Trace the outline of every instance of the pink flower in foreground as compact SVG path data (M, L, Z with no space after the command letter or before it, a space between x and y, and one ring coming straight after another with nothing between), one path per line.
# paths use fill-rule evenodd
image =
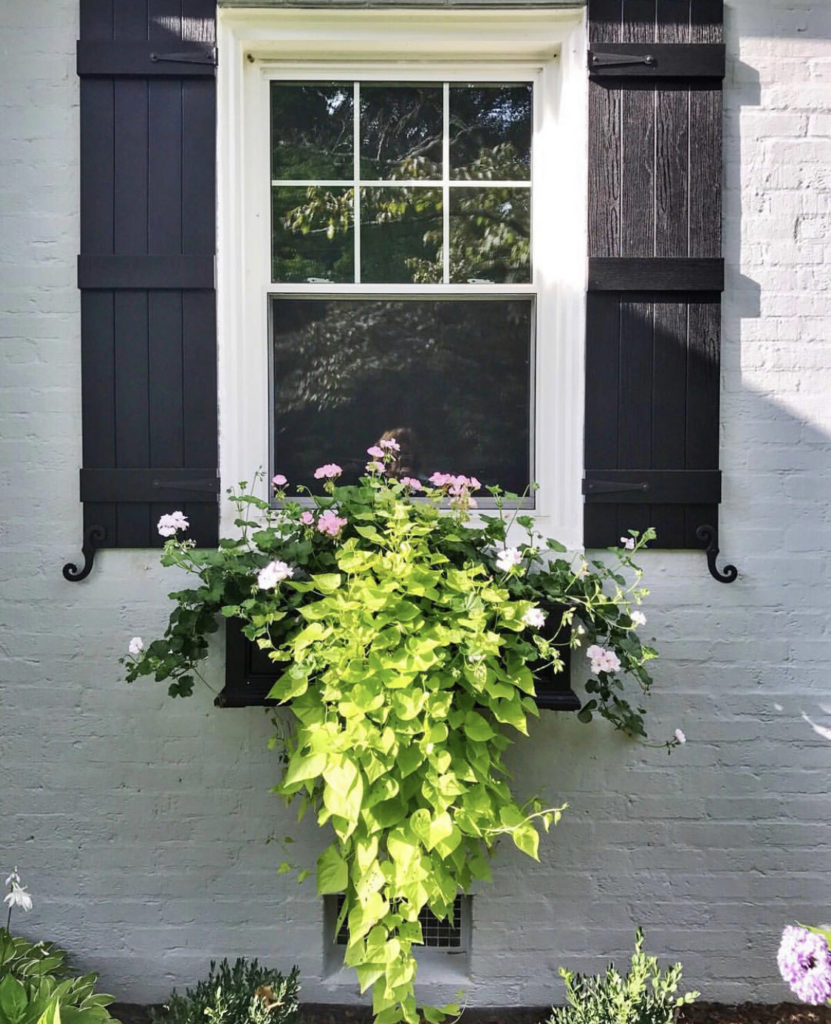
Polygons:
M395 439L383 439L379 441L380 448L396 452L400 452L400 445Z
M338 517L336 513L331 510L326 510L319 518L317 524L317 530L322 533L334 537L338 535L341 530L347 523L347 519Z
M379 473L384 471L384 467L382 463L373 460L367 463L365 468L368 473Z
M400 481L402 485L407 486L410 490L417 491L423 491L424 489L422 484L418 479L410 477L403 477Z
M170 514L164 515L159 519L157 526L158 533L164 537L169 537L175 535L178 530L187 530L189 526L189 522L186 516L182 512L177 510Z
M617 654L598 645L592 645L586 651L586 656L591 660L591 669L593 673L598 674L601 672L614 672L619 671L621 665Z
M331 463L318 467L314 472L314 479L334 479L342 474L342 469L338 464Z
M620 542L622 547L627 550L634 550L635 546L635 539L630 536L628 537L621 537Z
M300 518L300 522L307 526L311 526L314 522L314 516L310 511L306 510L301 514Z
M272 479L272 485L276 488L284 487L288 482L286 477L282 474L276 474Z
M376 459L384 459L384 450L377 445L373 445L367 449L367 454Z
M454 477L450 474L435 472L429 478L429 482L436 487L443 487L453 482Z

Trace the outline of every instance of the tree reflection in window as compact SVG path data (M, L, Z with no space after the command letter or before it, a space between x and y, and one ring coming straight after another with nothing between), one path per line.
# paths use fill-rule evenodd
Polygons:
M354 281L358 270L361 282L415 284L487 282L497 284L531 282L530 183L532 124L532 88L530 84L419 84L273 83L272 88L272 280L289 282ZM360 140L357 160L350 147L346 123L356 118L351 137ZM360 248L361 262L350 261L347 250ZM360 208L356 219L356 188ZM360 237L352 235L358 221Z

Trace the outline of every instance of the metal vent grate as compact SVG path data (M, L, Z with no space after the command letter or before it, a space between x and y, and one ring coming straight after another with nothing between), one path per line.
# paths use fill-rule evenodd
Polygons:
M462 895L457 895L453 904L452 919L440 920L425 906L419 915L419 922L421 923L424 941L424 947L441 949L460 948L462 944ZM347 946L348 936L345 920L337 934L336 945ZM344 897L341 893L337 898L337 914L339 915L343 905Z

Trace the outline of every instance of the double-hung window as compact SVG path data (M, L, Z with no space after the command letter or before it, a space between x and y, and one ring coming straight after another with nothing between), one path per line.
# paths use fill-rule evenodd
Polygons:
M427 478L436 471L462 473L522 495L537 480L542 489L525 500L576 540L579 536L581 317L585 219L581 91L568 83L563 48L582 54L580 12L351 12L346 20L327 12L223 12L220 29L220 444L223 480L248 479L257 465L311 487L314 467L333 460L343 467L345 483L358 479L367 460L366 449L387 435L401 443L401 474Z

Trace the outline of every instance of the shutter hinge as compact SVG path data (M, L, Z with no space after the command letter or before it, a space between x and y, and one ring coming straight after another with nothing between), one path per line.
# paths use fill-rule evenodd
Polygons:
M216 47L213 47L209 50L198 52L176 52L164 53L150 52L150 61L153 63L165 62L199 64L217 66L218 62L217 51Z
M642 65L651 66L655 65L656 61L655 57L650 54L637 55L633 54L607 53L596 53L589 50L588 57L589 67L605 67L635 65Z
M638 491L644 492L649 490L649 483L645 481L635 482L628 482L592 479L583 481L583 494L596 493L612 493Z

